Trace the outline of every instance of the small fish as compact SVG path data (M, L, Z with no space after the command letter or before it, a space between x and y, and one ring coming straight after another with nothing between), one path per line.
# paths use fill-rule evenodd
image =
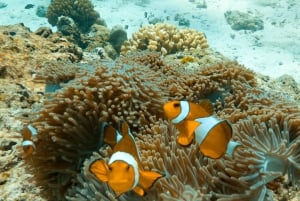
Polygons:
M33 140L37 135L37 129L32 126L33 125L28 125L28 126L24 128L23 133L23 137L22 146L26 157L32 154L36 148L35 143L34 144Z
M100 181L108 183L111 189L115 191L118 197L123 194L131 190L135 191L139 196L143 196L146 190L152 186L156 180L164 176L165 175L152 171L145 171L141 165L139 153L135 142L134 138L131 133L129 127L127 123L123 122L118 130L107 124L103 124L103 132L104 142L110 145L113 149L113 153L108 162L102 159L98 159L92 162L89 168L90 172L96 176Z
M224 120L220 120L215 117L212 103L208 100L203 100L198 104L193 103L186 101L170 101L164 105L164 111L167 118L173 123L180 133L177 140L180 145L186 146L192 143L194 139L199 146L201 153L206 156L215 159L222 157L226 153L232 155L234 151L235 147L240 144L231 140L232 134L232 128L228 121Z

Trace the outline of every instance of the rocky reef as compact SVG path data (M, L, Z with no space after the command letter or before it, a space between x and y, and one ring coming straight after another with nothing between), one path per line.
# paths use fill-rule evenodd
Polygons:
M224 15L227 22L231 27L234 30L248 30L255 31L260 30L264 28L264 23L262 19L258 16L253 13L249 12L245 12L237 11L238 10L230 11L230 10L226 12L225 11Z

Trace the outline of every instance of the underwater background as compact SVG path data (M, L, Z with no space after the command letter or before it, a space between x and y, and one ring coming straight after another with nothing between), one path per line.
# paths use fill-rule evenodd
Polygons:
M296 0L167 0L163 1L155 0L55 0L51 1L41 0L24 1L20 0L0 0L0 200L198 200L300 200L299 186L300 168L300 85L300 2ZM120 119L128 121L140 149L143 166L147 169L163 170L169 174L157 182L142 198L131 192L117 198L107 186L95 179L88 169L89 164L98 157L108 159L112 151L98 141L102 122L110 122L115 126ZM227 156L215 160L204 157L195 144L185 148L176 143L177 130L165 117L162 107L168 100L183 99L197 103L208 98L213 104L216 115L231 122L234 131L233 139L241 143L246 148L237 152L235 159ZM25 156L21 145L27 124L35 126L39 133L33 140L37 147L31 156ZM271 169L264 169L268 164Z

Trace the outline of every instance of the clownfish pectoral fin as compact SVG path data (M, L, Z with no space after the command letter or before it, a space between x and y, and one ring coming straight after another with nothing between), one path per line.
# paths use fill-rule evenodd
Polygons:
M89 171L97 177L100 181L104 182L108 182L108 173L109 169L107 163L103 160L96 160L90 165L89 170Z
M144 189L138 186L136 186L133 190L134 192L140 196L144 196L145 193Z
M122 137L122 136L115 128L108 124L109 123L104 122L102 125L101 132L102 137L103 135L103 140L105 144L107 144L111 147L113 148L120 140Z
M185 146L189 145L192 141L194 137L194 132L196 128L200 125L200 123L195 121L188 121L188 120L181 123L177 127L180 133L178 136L177 140L180 145Z
M155 181L164 176L164 175L161 174L153 171L147 171L141 170L139 171L140 175L139 184L143 189L147 189L149 188L153 185Z

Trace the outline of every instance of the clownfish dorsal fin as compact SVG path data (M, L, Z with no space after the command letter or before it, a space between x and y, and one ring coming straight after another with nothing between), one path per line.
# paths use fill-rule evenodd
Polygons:
M161 174L153 171L149 171L139 170L140 177L139 181L139 185L144 189L145 189L145 190L149 188L153 185L155 181L164 176L164 175Z
M194 138L194 132L196 129L200 124L201 123L191 120L186 120L181 123L176 125L176 127L179 131L180 132L177 139L178 143L183 146L186 146L190 144Z
M96 160L92 163L91 163L89 167L89 171L97 177L100 181L104 182L108 182L108 173L109 169L107 164L106 161L102 160L98 160L100 159Z
M109 146L113 148L122 138L122 136L115 128L108 124L108 123L105 122L102 124L101 133L102 134L104 143L108 144Z
M207 99L202 99L198 104L196 103L189 102L189 110L190 110L189 114L187 118L189 120L193 120L199 118L207 117L212 115L214 113L214 109L212 103Z
M212 115L214 112L214 108L212 102L208 99L204 99L200 101L199 104L202 108L204 108L205 111L210 115Z
M113 150L114 152L121 151L131 154L138 162L139 164L140 162L140 158L136 144L133 136L130 131L129 126L125 121L120 121L119 124L119 131L122 135L122 138Z
M130 135L129 126L125 121L120 121L119 124L119 131L124 135Z

